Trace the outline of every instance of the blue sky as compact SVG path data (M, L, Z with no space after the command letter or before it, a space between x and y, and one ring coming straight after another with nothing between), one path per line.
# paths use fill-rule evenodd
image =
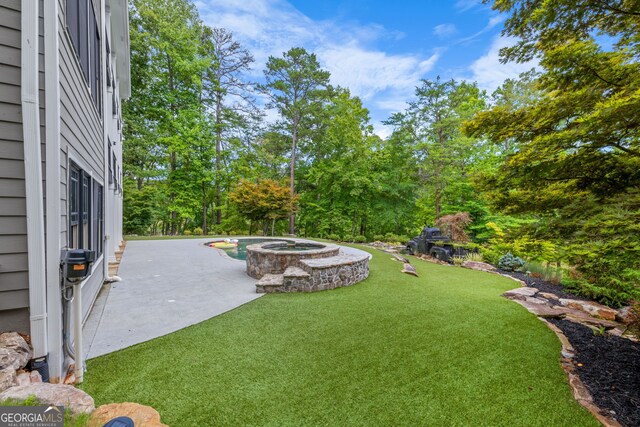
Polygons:
M500 36L505 16L500 15L478 0L424 1L397 0L393 2L377 0L195 0L203 21L210 26L223 27L233 32L236 40L251 51L256 60L250 78L260 80L268 56L280 56L291 47L300 46L316 54L323 68L332 72L332 83L349 88L353 95L359 96L371 113L372 123L380 136L387 136L391 131L381 123L393 113L403 110L421 79L451 78L475 81L490 93L503 81L531 68L533 64L499 64L498 49L513 42Z

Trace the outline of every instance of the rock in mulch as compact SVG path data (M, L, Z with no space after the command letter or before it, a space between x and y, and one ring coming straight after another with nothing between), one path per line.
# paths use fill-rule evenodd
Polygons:
M617 310L616 310L594 302L570 299L560 298L559 300L560 304L566 307L572 308L583 311L590 314L592 316L607 320L616 321Z
M640 425L640 344L629 340L612 336L594 334L593 330L585 326L559 319L548 320L562 330L575 350L576 371L581 379L588 389L597 405L622 424L629 427Z
M480 271L491 272L495 272L498 270L492 265L487 263L475 261L467 261L469 260L462 262L462 267Z
M496 270L500 273L521 280L527 286L536 288L543 292L552 293L561 298L565 298L577 300L583 300L587 301L588 299L577 295L566 289L563 286L546 281L538 278L534 278L523 273L501 270Z
M15 370L25 367L32 357L32 351L31 347L22 336L15 332L6 332L0 334L0 370L10 366Z
M530 287L520 287L522 288L517 288L507 291L502 295L506 297L513 300L524 300L528 297L533 297L538 291L538 289Z
M10 366L0 370L0 392L1 392L11 387L15 384L16 380L16 371Z
M514 299L514 301L526 308L530 312L541 318L555 318L564 316L564 313L556 308L549 306L545 304L535 303L529 300L522 300Z
M616 316L616 320L626 325L628 325L638 320L638 316L633 312L632 306L628 306L621 308L618 312Z
M12 399L19 401L23 401L32 395L44 405L61 405L75 414L84 413L91 413L95 408L93 398L83 391L70 385L43 383L30 383L32 384L21 386L16 386L9 388L0 394L0 401Z
M133 420L135 426L154 427L169 427L162 423L158 412L153 408L135 403L125 403L116 403L103 405L96 409L91 416L88 427L101 427L111 419L123 416L127 416Z

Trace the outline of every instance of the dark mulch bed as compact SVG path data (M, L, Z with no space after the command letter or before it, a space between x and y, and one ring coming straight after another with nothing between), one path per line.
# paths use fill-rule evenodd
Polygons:
M640 343L636 343L630 340L608 335L595 335L591 328L565 320L555 319L548 320L560 328L576 351L575 361L583 366L576 366L577 374L591 393L597 405L602 409L610 412L612 416L625 426L640 426Z
M534 287L538 289L542 292L554 293L560 298L583 300L585 301L589 299L578 295L577 295L566 289L563 286L546 281L542 279L531 277L523 273L497 269L500 273L512 276L525 282L528 287Z

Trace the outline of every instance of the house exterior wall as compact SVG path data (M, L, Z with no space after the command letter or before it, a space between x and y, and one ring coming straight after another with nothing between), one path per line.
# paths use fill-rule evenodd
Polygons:
M91 250L101 241L102 252L92 266L90 275L82 283L82 319L86 319L107 274L107 265L121 241L121 196L120 177L111 179L108 170L121 171L121 146L120 87L128 96L128 35L127 2L123 0L88 0L94 13L100 40L99 83L101 98L94 101L97 93L92 91L82 67L67 25L67 0L39 0L39 79L40 139L42 147L42 193L46 217L54 214L60 225L49 223L55 235L38 236L43 247L64 250L74 246L70 234L70 176L72 168L80 168L89 178L91 186L89 231L91 235ZM29 250L27 224L27 192L25 178L24 132L22 118L22 63L21 0L0 0L0 331L30 332ZM60 334L62 301L54 295L60 287L60 278L56 271L59 252L55 251L47 277L48 300L49 323L48 330L49 338ZM49 341L49 354L55 353L55 378L59 377L63 368L62 346L54 339ZM107 51L106 41L111 39L110 9L112 5L118 19L114 38L119 41ZM50 51L56 54L45 57L45 18L48 34L57 33L57 42ZM52 191L45 179L50 168L60 171L55 180L60 191ZM94 218L98 224L99 203L102 207L103 232L94 234ZM50 153L59 153L60 161L44 164ZM53 89L47 94L44 83L48 81ZM122 63L116 71L116 52ZM45 74L45 65L56 72ZM125 85L119 83L118 71L122 75ZM45 105L59 105L45 112ZM48 134L45 125L54 122ZM46 200L46 193L52 194L52 200ZM118 108L112 112L111 104L117 104ZM112 77L107 85L107 74ZM48 251L47 260L54 251Z
M60 114L61 174L61 185L66 190L61 192L61 206L68 206L69 163L73 162L92 176L92 180L98 181L104 188L103 173L105 166L103 128L103 118L94 102L67 30L65 0L59 0L59 9L60 99ZM92 265L92 275L82 284L83 320L87 316L104 280L103 256ZM68 223L68 211L64 210L61 235L61 242L69 242ZM100 1L90 1L90 7L93 6L98 24L102 21ZM99 24L100 40L104 41L104 30ZM104 57L102 62L104 68Z
M0 127L2 131L0 135L0 330L7 329L22 331L27 331L29 327L29 291L28 274L24 155L21 104L21 0L0 0Z

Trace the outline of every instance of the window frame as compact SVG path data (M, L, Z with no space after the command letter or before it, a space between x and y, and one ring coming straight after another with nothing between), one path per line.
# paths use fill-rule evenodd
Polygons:
M103 67L102 38L100 32L100 23L97 18L96 9L93 0L66 0L65 11L65 27L71 47L78 64L89 94L100 119L103 117L103 107L102 103L104 87L102 83Z
M96 179L76 162L69 160L67 207L68 213L68 224L67 249L86 249L95 251L97 259L104 253L105 229L105 200L104 183Z

